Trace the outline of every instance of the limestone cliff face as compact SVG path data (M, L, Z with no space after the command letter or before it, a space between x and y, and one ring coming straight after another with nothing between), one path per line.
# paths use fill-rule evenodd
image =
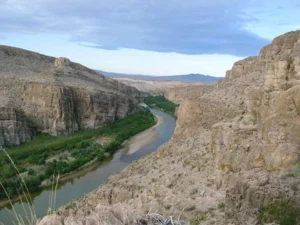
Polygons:
M300 43L300 32L291 32L277 38L269 45L262 49L259 56L253 59L252 63L256 65L257 71L255 75L263 77L262 86L255 82L255 86L248 87L244 93L244 101L246 108L245 113L234 121L229 123L221 123L214 126L212 145L212 150L216 155L216 166L221 169L236 172L241 171L241 177L236 179L232 186L228 190L228 204L233 207L228 209L228 218L234 214L233 220L242 222L242 217L251 219L257 212L259 208L266 205L276 199L291 200L295 200L295 207L299 207L299 183L297 178L293 174L287 175L292 171L295 164L299 163L300 159L299 131L300 127L299 118L299 78L300 72L299 65ZM244 201L233 201L239 194ZM236 208L236 204L240 204L240 207ZM250 177L247 173L252 173Z
M137 103L146 95L136 89L109 78L107 78L79 64L76 64L65 58L60 58L56 59L20 49L4 46L0 46L0 65L1 69L0 74L1 79L0 88L0 104L3 112L21 112L24 117L16 116L10 113L10 117L4 116L0 117L0 138L2 144L9 145L17 145L31 139L34 133L32 130L33 126L37 131L54 135L64 135L81 129L98 127L107 122L111 122L118 118L123 118L137 109ZM34 124L29 127L25 124L27 120Z
M300 31L288 33L277 38L269 45L263 48L258 57L250 57L235 63L232 69L226 73L225 79L219 81L212 92L203 96L197 101L185 101L178 110L178 121L174 137L178 139L194 136L198 133L207 131L211 132L210 153L214 160L216 188L225 190L224 201L226 206L223 224L257 224L258 210L277 199L293 201L295 207L299 209L300 196L299 192L300 184L298 179L292 171L296 164L300 163L300 146L299 138L300 134L299 107L300 45ZM204 149L195 147L199 151L203 153Z
M1 109L0 107L0 145L2 146L6 145L10 143L14 143L19 144L28 140L35 134L35 129L32 122L20 111L17 110L13 108L6 108L2 107Z
M224 83L230 81L234 76L239 77L246 75L255 78L261 77L262 86L257 81L245 88L242 102L245 108L245 113L238 118L233 122L217 124L214 127L215 137L221 136L223 140L219 140L219 144L213 145L213 150L220 148L220 143L228 142L222 146L222 151L226 150L231 151L235 148L234 145L243 147L245 152L240 155L248 155L246 162L251 163L246 168L261 167L270 170L275 170L289 167L299 161L299 143L300 127L299 112L300 108L299 97L300 92L299 80L300 69L299 65L300 45L300 32L291 32L275 39L270 45L263 48L259 56L246 61L242 61L234 65L233 69L227 73ZM252 67L256 68L253 74L248 70ZM249 147L240 142L247 140ZM227 153L237 156L241 150L236 153ZM243 134L244 138L234 138ZM245 166L245 162L241 163Z
M226 73L226 77L217 83L211 92L181 102L178 112L178 118L175 133L171 141L160 148L157 153L151 154L135 162L119 174L110 178L107 184L94 191L80 200L73 203L73 210L63 209L61 219L76 218L82 218L98 205L105 205L111 209L116 209L120 204L134 215L145 213L153 209L165 215L178 215L184 220L189 221L193 216L205 215L206 219L200 224L231 225L258 225L258 215L261 208L267 206L276 200L293 202L293 206L300 212L300 188L299 173L294 172L296 167L300 162L300 82L300 31L288 33L277 38L269 45L263 48L258 57L250 57L235 63L232 69ZM220 206L221 202L226 204L224 210Z
M167 89L164 95L167 99L175 103L179 104L185 100L193 100L200 97L206 93L208 93L212 91L214 86L212 85L194 85L192 86L173 87Z

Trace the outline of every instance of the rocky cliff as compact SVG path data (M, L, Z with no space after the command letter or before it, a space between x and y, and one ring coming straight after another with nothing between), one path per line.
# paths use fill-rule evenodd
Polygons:
M0 145L16 145L30 140L36 131L47 133L54 135L64 135L81 129L98 127L107 122L111 122L118 118L123 118L127 115L132 113L136 110L139 99L143 98L145 94L132 87L126 85L110 78L103 76L79 64L74 63L65 58L54 58L21 49L5 46L0 46L0 76L1 80L0 87Z
M169 143L161 147L157 152L134 162L119 174L110 178L108 183L77 201L62 209L58 218L66 224L73 224L67 221L77 221L80 225L87 221L98 221L105 208L110 214L108 224L122 224L123 220L129 221L140 215L150 212L159 212L165 215L173 215L185 221L195 218L203 224L229 225L283 224L300 224L298 216L295 212L300 212L300 132L300 82L300 31L287 33L274 39L271 44L263 48L258 57L250 57L235 63L224 79L218 82L212 91L199 96L193 100L182 101L179 109L175 134ZM45 218L41 224L47 224L50 218ZM99 218L91 219L91 212ZM269 214L264 214L264 208L269 209ZM283 219L291 223L282 223Z
M177 104L179 104L184 101L187 100L195 100L195 99L200 97L206 93L208 93L212 91L214 87L213 85L192 85L194 86L189 85L191 86L186 86L174 87L166 89L166 90L164 94L165 98Z

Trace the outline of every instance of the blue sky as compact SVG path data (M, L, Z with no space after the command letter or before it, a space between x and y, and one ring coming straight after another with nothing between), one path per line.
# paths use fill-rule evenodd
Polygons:
M15 46L54 56L63 56L92 68L115 72L159 75L196 73L209 74L215 76L224 76L226 70L231 68L233 62L245 57L258 54L261 47L269 43L274 37L292 30L300 29L300 5L297 1L269 0L252 0L247 1L237 0L213 0L209 1L197 0L126 0L84 0L1 0L0 15L0 44Z

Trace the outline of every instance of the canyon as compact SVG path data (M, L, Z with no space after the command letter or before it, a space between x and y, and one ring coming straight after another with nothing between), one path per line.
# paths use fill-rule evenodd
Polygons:
M7 46L0 46L0 146L7 146L19 145L32 139L35 134L40 133L44 133L54 135L65 135L81 129L92 128L96 128L106 123L112 122L116 119L120 119L135 112L138 108L138 104L147 94L117 81L99 74L92 70L79 64L71 62L68 58L55 58L25 50Z
M166 97L174 101L180 102L175 132L171 140L155 152L132 163L119 174L110 177L107 183L78 200L75 200L58 210L57 214L43 218L39 225L99 224L139 224L137 219L148 213L159 213L165 216L172 216L185 225L197 220L199 224L232 225L283 224L279 212L276 216L265 212L272 207L285 202L285 219L294 224L299 224L299 214L290 214L300 211L300 144L299 140L300 130L299 114L300 110L300 31L286 33L276 38L268 45L264 47L256 57L249 57L234 64L231 70L227 71L224 79L208 90L197 87L191 92L184 87L169 92ZM189 93L182 97L180 93Z

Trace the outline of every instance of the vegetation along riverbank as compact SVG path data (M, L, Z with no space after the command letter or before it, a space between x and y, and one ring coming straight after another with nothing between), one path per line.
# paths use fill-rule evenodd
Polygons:
M148 105L153 108L156 108L172 115L175 115L176 107L179 105L177 105L171 101L170 101L163 96L159 95L155 96L149 96L144 99L144 102Z
M25 144L15 147L7 149L8 154L14 163L14 166L7 155L3 152L0 153L0 171L1 169L0 179L2 186L0 189L0 200L6 200L8 197L13 198L22 194L24 189L23 185L21 181L22 176L30 193L38 190L41 186L51 182L53 178L53 174L58 175L66 174L76 170L86 164L96 159L101 161L119 149L124 141L142 131L147 129L155 124L155 119L153 114L147 109L141 109L140 111L121 120L117 120L112 123L97 129L92 129L79 131L71 135L58 137L47 135L38 135L31 141Z

